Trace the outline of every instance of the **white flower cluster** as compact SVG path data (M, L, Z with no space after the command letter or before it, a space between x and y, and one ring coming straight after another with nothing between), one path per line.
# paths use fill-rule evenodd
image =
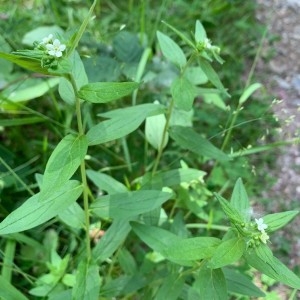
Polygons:
M260 237L259 237L261 241L265 244L266 244L269 239L269 237L267 233L265 232L265 229L269 228L268 227L268 225L263 222L265 221L262 218L256 219L255 220L257 227L257 228L261 233Z
M66 45L62 44L61 43L58 39L54 39L53 34L49 34L47 37L43 38L42 42L39 44L46 48L48 54L50 55L58 58L62 56L62 52L66 49Z

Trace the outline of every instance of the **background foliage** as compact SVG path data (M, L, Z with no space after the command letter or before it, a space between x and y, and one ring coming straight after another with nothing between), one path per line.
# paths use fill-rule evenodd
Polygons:
M90 148L86 157L86 141L73 140L72 134L77 125L72 101L74 94L56 78L46 78L38 73L27 71L2 58L0 62L1 110L1 137L0 153L1 195L0 212L3 219L30 197L34 207L40 208L33 195L46 185L48 190L58 188L62 176L71 177L84 156L91 193L95 199L90 208L94 213L89 230L95 257L100 266L101 282L101 298L106 299L117 296L127 299L136 295L145 299L175 298L180 294L182 299L192 299L198 295L194 288L202 289L210 284L187 276L177 277L180 265L189 266L191 262L181 261L182 253L169 253L169 248L176 248L176 237L206 237L207 248L215 246L228 228L224 225L224 215L212 193L217 192L229 199L238 178L242 177L249 195L260 192L268 182L264 181L265 166L271 163L270 152L274 147L274 130L277 124L272 114L270 96L256 93L249 100L241 101L245 86L255 81L251 76L247 82L248 68L255 59L264 30L254 18L255 5L254 1L158 1L102 1L96 5L94 12L96 16L89 24L77 48L83 64L74 56L74 67L77 71L85 68L87 77L81 71L76 79L81 83L140 81L139 91L114 102L101 100L87 89L80 89L80 97L87 101L82 104L83 125L87 132L89 143L102 144ZM85 281L83 288L76 284L71 293L84 300L84 289L97 293L99 266L80 263L85 255L84 232L80 228L84 218L79 207L74 205L71 210L42 222L24 234L16 233L9 239L1 239L3 263L13 263L14 274L10 282L27 296L29 292L37 297L50 294L49 299L59 299L53 290L63 297L69 293L75 282ZM222 65L214 61L212 65L231 97L219 93L204 73L192 68L188 77L198 89L192 112L188 109L175 112L170 122L174 129L168 133L177 143L169 143L157 160L160 144L156 135L165 119L147 119L146 124L142 124L145 118L157 114L152 106L141 106L157 101L163 105L168 106L170 97L180 93L170 86L179 72L161 48L166 36L172 38L189 58L193 51L176 32L176 30L191 38L196 20L200 20L213 44L221 47L221 56L226 62ZM47 35L49 27L66 40L71 38L88 14L91 3L79 1L22 1L8 4L5 0L1 2L0 50L5 53L32 47L33 42ZM225 275L231 295L245 295L258 297L263 294L253 286L247 292L234 285L236 277L248 284L254 271L241 262L237 269L226 268L223 274L220 270L219 258L215 256L213 272L198 266L196 278L216 277L220 296L224 290L221 279ZM175 201L169 201L165 191L150 196L158 202L147 204L148 195L137 194L144 204L135 214L143 214L143 224L129 224L123 220L118 203L115 210L105 211L105 203L117 204L116 192L121 193L125 202L123 211L136 201L135 191L142 189L158 190L168 185L177 196ZM79 159L74 170L59 172L61 160L69 153L69 149L51 158L58 163L53 167L58 172L41 180L40 174L47 173L47 162L54 149L64 150L71 143L76 142L73 155ZM127 120L132 120L132 133L124 139L118 130L114 139L99 135L100 128L92 132L98 121L117 117L122 126L129 126ZM203 142L201 151L183 142L187 135ZM79 172L75 172L72 192L64 201L76 199ZM145 175L158 168L156 160L163 175L152 178ZM235 158L230 161L222 158L221 150ZM176 180L175 168L180 170L181 181ZM174 263L161 263L164 255ZM195 132L182 130L193 125ZM162 205L164 211L150 209ZM228 264L236 261L238 257L227 260ZM297 283L284 282L294 288ZM191 275L194 269L187 269L187 275ZM175 27L174 31L161 20ZM252 266L258 269L256 261L252 262ZM183 249L196 246L182 245ZM188 288L194 279L193 289ZM104 103L95 106L94 101ZM262 254L270 257L267 250ZM122 219L112 223L113 218ZM204 258L196 255L195 260ZM132 105L136 110L127 109ZM264 149L270 150L266 156Z

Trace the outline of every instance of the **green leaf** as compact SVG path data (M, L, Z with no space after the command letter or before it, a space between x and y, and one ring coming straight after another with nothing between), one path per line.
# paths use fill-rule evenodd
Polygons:
M93 11L96 5L97 1L98 0L94 0L92 5L91 6L87 15L83 21L80 27L76 32L72 38L70 42L70 46L67 50L67 56L69 56L74 51L78 44L81 38L85 31L88 24L92 17Z
M47 121L43 118L39 117L29 117L27 118L22 118L4 119L0 120L0 126L6 127L13 126L19 126L29 124L33 124Z
M53 192L53 190L59 189L61 187L69 180L78 168L85 156L86 155L88 146L86 137L84 135L80 136L69 134L61 140L52 153L47 163L45 171L43 178L40 195L41 201L45 201Z
M122 270L128 275L133 275L137 273L138 271L137 263L136 263L135 259L131 253L125 248L123 248L118 251L118 261Z
M180 274L174 274L170 273L166 278L165 277L162 284L159 288L156 294L155 299L156 300L175 300L179 299L179 297L182 291L184 283L184 277L179 275Z
M213 255L220 244L221 240L217 238L211 237L195 237L193 238L189 238L180 240L170 244L168 246L162 253L166 258L173 261L186 260L193 261L202 259L209 258Z
M85 216L84 211L81 207L77 202L74 202L64 210L58 214L59 219L64 223L73 228L82 229L86 228L85 227Z
M148 191L144 190L130 192L114 194L105 196L98 198L92 203L90 207L93 213L99 217L104 218L130 218L154 209L161 206L166 201L171 198L172 194L165 192L150 190Z
M194 99L196 95L196 89L195 87L187 78L183 77L179 77L173 81L171 88L171 93L175 103L178 108L187 111L191 110L193 106Z
M215 90L215 92L205 92L205 90L203 96L202 94L203 99L206 103L211 104L215 106L220 109L224 110L225 112L227 109L227 107L222 98L218 90ZM201 92L201 89L200 91L197 92Z
M244 217L245 222L249 222L251 217L250 212L249 214L250 205L247 193L244 186L241 178L239 178L236 182L234 188L231 198L230 202L233 207Z
M125 108L116 109L114 110L99 114L99 116L101 116L107 118L124 118L129 119L134 118L135 115L142 115L144 120L147 116L151 116L163 113L165 112L165 106L158 104L150 103L146 103L148 104L142 104Z
M6 60L14 63L21 67L34 72L48 75L50 74L47 69L48 68L42 68L41 65L41 60L33 57L26 56L15 54L10 54L2 52L0 52L0 58L2 58Z
M139 83L133 82L98 82L96 83L92 83L85 85L79 90L78 94L81 99L89 102L96 103L106 103L126 96L131 94L134 90L138 88Z
M235 224L244 223L244 219L243 217L235 207L229 202L225 199L216 193L214 194L218 201L220 202L222 209L227 216L230 220L231 222Z
M249 97L259 88L262 86L260 83L255 83L251 85L244 91L239 100L239 103L240 105L246 102Z
M182 50L172 39L159 31L157 31L157 36L161 50L163 54L169 61L178 66L182 69L186 64L186 58L183 51Z
M32 47L35 41L36 42L40 42L46 37L50 34L53 34L55 39L56 38L61 39L61 37L64 33L64 32L59 26L55 25L53 26L41 26L34 29L28 32L23 36L22 43L26 45Z
M220 268L233 263L240 259L242 256L246 248L246 245L244 239L240 238L234 238L222 242L217 248L214 253L209 263L208 262L208 267L212 268L213 269Z
M253 250L255 249L249 249L251 251L245 252L244 256L248 264L261 272L278 281L291 287L296 289L300 289L300 278L289 269L280 261L274 256L266 255L264 257L260 257L261 253Z
M166 230L160 228L139 223L134 222L130 222L131 226L133 230L143 242L147 244L149 247L158 252L162 254L172 245L174 245L181 240L181 238L174 234Z
M80 182L74 181L69 181L64 184L60 189L54 189L51 194L46 201L40 201L40 195L39 193L31 197L19 207L7 216L0 224L0 235L24 231L32 228L44 223L49 220L56 216L70 205L76 201L82 192L82 186Z
M1 77L4 78L8 78L9 74L12 72L13 68L13 63L9 61L5 60L0 60ZM0 52L4 52L7 53L12 51L11 47L9 44L1 34L0 35Z
M88 263L86 260L82 260L79 265L76 274L76 283L74 286L72 293L72 299L75 300L89 299L90 300L99 300L100 285L101 281L99 274L99 269L98 265L92 263Z
M193 48L196 49L196 48L193 42L185 35L181 32L171 25L164 21L161 22L163 23L174 32L188 45Z
M4 300L27 300L29 299L25 296L19 291L16 288L0 275L0 287L1 285L0 292L0 298Z
M184 75L189 81L190 82L195 85L199 85L207 83L208 79L204 72L203 71L200 67L187 67L184 73Z
M77 51L74 51L70 56L68 60L71 66L71 73L75 81L78 90L83 86L87 84L88 84L88 78L82 61ZM59 87L59 93L62 99L67 103L71 105L75 103L76 99L75 98L75 93L72 85L70 81L63 77L60 78Z
M130 225L129 225L128 221L124 220L114 220L112 224L109 228L101 238L97 244L93 249L92 254L94 259L98 262L102 262L111 257L111 256L123 243L131 229Z
M198 273L195 281L194 286L199 292L199 300L206 300L210 299L219 300L228 300L226 281L223 273L221 269L210 269L204 264L200 269Z
M111 120L107 120L100 123L91 128L88 132L87 135L89 145L95 145L100 144L117 139L123 137L137 129L145 119L148 116L158 114L164 111L164 106L155 104L143 104L135 106L121 109L114 110L100 115L104 117L111 118Z
M195 39L196 43L203 42L204 42L204 41L207 37L206 32L202 24L199 20L196 21L195 30Z
M264 297L265 295L258 287L254 285L250 278L237 270L228 268L224 268L223 271L226 279L228 291L231 293L239 294L248 296L253 297Z
M299 212L300 211L286 211L284 212L283 212L271 214L266 215L263 217L264 223L268 225L267 231L270 232L276 231L277 230L281 228L291 221Z
M118 60L128 63L139 62L140 59L143 51L143 48L141 47L139 39L137 35L124 30L122 30L117 33L113 40L112 47L113 45L114 51L114 52Z
M212 84L217 88L225 95L228 97L231 97L225 89L221 81L220 80L218 75L212 67L211 64L204 59L200 59L200 66L207 77Z
M183 169L185 168L181 168L179 169L178 169L157 173L152 177L150 173L149 176L145 176L145 177L142 183L142 188L145 189L156 189L158 190L163 188L164 187L169 187L183 183L188 183L192 181L196 180L201 182L206 173L206 172L199 170L189 168Z
M20 87L14 88L13 91L8 90L3 92L3 96L7 99L13 102L19 102L26 101L38 98L47 93L50 89L54 87L59 83L59 79L57 78L50 78L52 79L44 80L40 80L34 79L30 81L26 80L28 81L25 82L30 84L24 86L24 84L20 85Z
M202 156L215 159L219 161L228 161L229 157L223 152L214 146L211 142L204 138L199 134L195 132L192 128L180 126L172 126L169 131L171 138L175 140L183 149L187 149L200 156Z
M104 191L108 193L109 194L114 194L118 193L127 192L128 190L125 185L124 185L112 177L106 174L98 172L91 170L87 170L86 172L89 179L98 187L100 191Z
M160 115L151 116L146 118L145 127L145 135L147 140L151 146L157 150L161 148L164 149L168 142L168 134L167 132L164 134L166 123L166 119L164 114L158 114ZM162 141L164 137L164 141L162 143Z

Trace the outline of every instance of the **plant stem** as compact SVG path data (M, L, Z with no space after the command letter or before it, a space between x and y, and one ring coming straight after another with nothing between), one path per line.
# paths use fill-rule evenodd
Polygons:
M82 160L80 165L80 169L83 188L83 196L84 210L85 216L86 238L86 251L87 259L88 261L91 257L91 250L90 241L89 230L90 226L89 209L89 205L88 198L89 190L87 182L87 178L86 171L85 162L86 161ZM82 119L80 100L78 96L78 91L76 83L74 78L71 74L69 79L72 85L74 91L76 104L76 112L78 131L80 136L84 135L84 129Z
M15 254L16 245L16 241L11 239L7 239L5 249L3 262L2 273L3 278L5 278L8 282L12 282L11 281L13 266L13 262Z
M206 224L202 224L197 223L193 224L186 224L186 228L190 228L205 229L210 229L224 231L228 231L229 227L220 225Z
M242 104L239 103L237 109L233 112L233 116L224 139L221 149L223 151L226 147L230 139L231 135L233 129L237 118L240 111L242 107Z

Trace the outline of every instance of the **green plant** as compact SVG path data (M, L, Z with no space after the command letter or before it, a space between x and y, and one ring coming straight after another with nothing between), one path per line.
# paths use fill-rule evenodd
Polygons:
M122 32L115 41L115 49L119 60L124 62L117 76L124 79L120 82L89 82L84 65L76 50L90 20L96 0L77 33L65 36L65 43L59 42L63 37L45 34L46 38L36 41L34 49L17 51L12 53L0 52L0 57L31 71L53 77L47 83L58 84L59 93L74 118L76 125L69 121L58 131L61 138L48 159L43 174L36 173L36 186L30 187L2 160L3 164L32 197L8 214L0 224L0 233L4 239L3 263L2 268L0 298L27 299L28 294L35 298L62 299L109 299L113 297L151 299L224 299L236 294L257 297L265 295L252 282L247 273L250 266L295 289L300 288L300 279L274 256L268 246L270 233L282 227L298 215L298 210L267 215L259 219L251 220L251 207L242 180L236 180L230 202L206 184L205 172L189 165L207 166L212 184L217 182L215 170L229 170L231 162L243 152L225 153L236 119L234 115L223 142L223 147L218 148L198 129L193 128L193 109L195 98L202 96L214 106L222 109L226 107L224 99L230 96L211 64L214 60L222 64L220 49L209 40L202 24L197 20L192 39L169 24L165 23L188 47L185 51L173 39L161 32L157 32L158 44L172 71L171 82L163 86L161 99L153 99L143 89L151 90L151 85L159 77L160 68L156 75L147 71L147 62L151 53L150 48L139 48L134 52L125 50L137 41L130 33ZM99 157L95 153L103 150L103 161L110 142L115 144L114 150L121 148L124 152L124 167L114 177L96 170ZM29 250L33 248L43 261L36 267L34 279L25 268L20 270L13 262L17 244L22 245L22 256L33 259ZM255 83L247 87L239 99L236 117L245 102L260 85ZM110 102L131 95L131 106L122 107ZM21 287L12 280L13 270L23 276L25 282ZM38 238L44 226L60 230L48 230L42 242ZM134 148L146 148L142 161L136 152ZM94 109L104 120L95 124ZM230 226L224 226L222 209L230 222ZM20 232L40 227L29 236ZM21 120L17 122L35 122L41 119ZM144 103L147 97L158 102ZM135 81L123 81L126 77L134 77ZM178 153L188 153L184 156L178 161ZM3 100L7 105L14 101L8 99ZM132 141L128 135L137 132ZM160 56L159 68L164 65ZM132 163L132 157L141 161ZM139 94L144 96L139 103ZM113 166L107 165L110 172ZM141 125L145 120L143 132ZM58 232L64 237L60 240ZM149 151L151 159L146 157Z

